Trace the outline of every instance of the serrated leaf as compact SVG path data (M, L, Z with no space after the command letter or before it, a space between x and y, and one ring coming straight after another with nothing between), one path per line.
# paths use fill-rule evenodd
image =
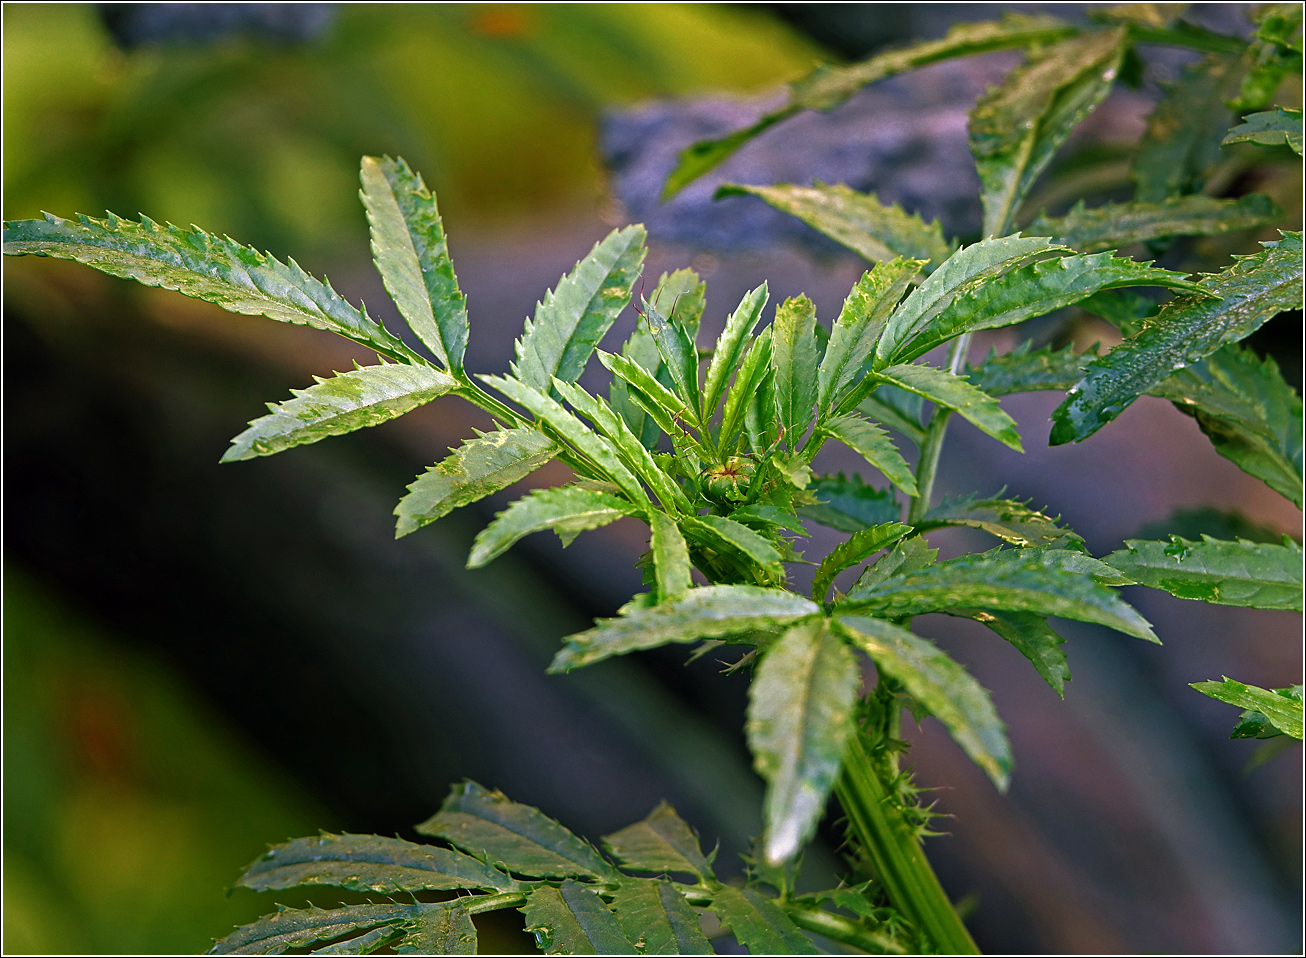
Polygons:
M604 846L627 870L649 872L664 872L693 874L701 879L711 880L714 876L711 866L701 850L697 837L671 806L663 801L645 819L603 838Z
M360 936L313 949L310 953L316 955L339 954L371 954L405 934L400 925L387 925L372 930Z
M1237 93L1242 72L1237 56L1214 52L1185 67L1174 83L1165 85L1163 95L1147 119L1147 125L1133 163L1132 174L1136 184L1134 198L1136 202L1157 203L1171 196L1199 192L1210 169L1219 159L1220 142L1230 124L1231 113L1224 103Z
M958 525L981 529L1013 545L1020 547L1040 546L1058 549L1082 549L1085 541L1071 530L1058 524L1060 517L1051 517L1029 507L1028 503L999 498L979 499L974 495L958 500L945 499L926 513L915 526L921 532L941 526Z
M471 780L453 788L437 813L415 828L419 833L441 838L470 853L518 874L544 878L580 876L595 878L616 878L618 874L590 845L535 808L511 801L500 792L487 790Z
M897 362L910 361L965 332L1005 327L1047 314L1080 301L1103 290L1139 286L1156 286L1200 293L1200 286L1188 281L1185 274L1154 268L1127 258L1113 257L1109 252L1090 255L1061 257L1033 263L1012 270L956 297L914 338L898 350L895 356Z
M1104 100L1112 88L1126 48L1126 29L1119 28L1081 34L1041 49L1028 62L1008 75L1003 82L980 98L969 119L970 144L981 183L985 236L1006 234L1028 191L1072 130Z
M820 358L817 347L815 306L805 295L786 300L777 310L773 326L771 364L774 373L776 413L789 449L797 449L811 421L817 392L817 369Z
M1284 736L1284 731L1276 726L1265 713L1257 709L1247 709L1239 717L1239 721L1231 733L1230 738L1251 738L1266 739ZM1300 685L1269 691L1288 700L1299 708L1302 704L1304 688Z
M1259 194L1250 194L1236 199L1222 199L1198 195L1170 197L1157 202L1110 203L1089 209L1080 201L1063 217L1049 218L1041 215L1026 228L1030 233L1050 236L1057 242L1085 253L1092 253L1165 237L1215 235L1262 226L1282 214L1269 197Z
M691 422L700 423L698 388L698 354L693 335L686 327L659 313L655 307L646 301L644 305L645 319L664 366L670 374L673 389L682 406L692 414Z
M683 519L681 527L689 539L718 551L730 552L740 556L764 570L768 577L775 580L783 579L784 573L781 555L768 540L745 525L727 517L711 515Z
M691 564L686 542L675 521L665 513L655 510L650 513L651 537L651 548L659 600L664 601L677 599L692 587Z
M840 473L833 476L822 476L815 479L808 489L815 501L798 509L800 515L845 533L854 533L867 528L900 519L903 507L896 501L893 489L880 489L867 485L856 475L847 477Z
M766 377L770 375L770 367L772 347L772 328L767 326L753 341L744 355L735 378L726 393L718 441L719 449L731 449L740 429L745 426L750 402L756 398Z
M1245 117L1242 123L1230 129L1221 142L1221 146L1233 143L1246 142L1269 146L1286 145L1300 156L1303 152L1303 115L1300 109L1278 107L1273 110L1254 113Z
M277 954L293 947L302 947L317 941L332 939L347 934L414 918L428 910L439 909L439 905L417 904L363 904L324 910L316 907L282 910L241 927L215 944L208 954Z
M768 285L764 282L760 286L745 295L736 309L728 318L715 346L706 375L702 396L702 409L704 421L711 419L731 374L739 367L739 362L756 327L769 296Z
M980 364L967 367L967 377L971 384L993 396L1044 390L1066 390L1082 379L1086 366L1097 358L1096 345L1088 351L1076 353L1071 345L1058 350L1051 347L1033 351L1026 341L1010 353L999 355L993 352Z
M1221 273L1205 276L1198 285L1214 298L1179 296L1165 306L1143 330L1088 366L1085 375L1053 413L1053 426L1049 441L1053 445L1085 439L1117 416L1140 395L1152 389L1178 369L1201 360L1225 344L1245 338L1279 312L1301 307L1303 266L1301 233L1285 233L1283 241L1264 244L1265 251L1241 258Z
M1180 598L1193 599L1215 604L1270 609L1303 610L1303 560L1301 548L1294 543L1281 545L1234 541L1221 541L1204 535L1199 543L1174 536L1170 542L1127 540L1124 548L1107 556L1104 561L1140 584L1166 591Z
M853 615L840 615L834 621L837 627L872 659L879 671L896 679L915 700L941 722L967 755L987 774L1000 791L1005 791L1013 764L1009 742L988 692L958 663L931 643L901 627L880 619Z
M466 298L459 289L435 197L424 184L420 175L412 171L403 159L364 157L361 163L362 198L367 211L374 259L385 287L411 329L450 371L461 371L468 333Z
M516 378L539 391L548 393L553 376L570 383L577 379L594 349L629 300L633 284L641 270L646 251L644 228L637 225L614 231L602 241L537 305L533 321L527 320L522 334L515 346L516 361L511 366Z
M746 405L744 420L750 447L755 454L763 455L773 450L780 441L780 421L777 415L775 376L774 368L759 372L754 391L743 400ZM767 339L767 352L773 356L770 337Z
M408 487L409 491L399 502L394 512L398 519L396 536L401 537L444 516L454 509L471 503L511 485L538 469L558 454L559 446L541 432L530 426L479 434L464 443L438 464L430 467Z
M625 379L614 374L609 390L609 401L611 406L622 418L647 449L655 449L659 438L663 431L659 424L659 420L645 410L644 406L649 400L645 397L644 402L636 401ZM654 379L660 374L665 375L665 370L660 369L661 360L654 342L644 323L640 322L628 340L623 344L620 356L626 361L648 371L649 378ZM600 350L596 350L602 363L607 354Z
M274 846L246 869L237 884L258 891L277 890L306 885L327 885L362 892L392 893L473 888L500 891L514 890L519 884L506 875L474 859L451 850L373 835L324 834L316 838L305 838Z
M641 954L709 955L714 953L700 927L698 915L672 883L665 881L629 879L621 882L616 888L612 905L627 938Z
M754 195L777 209L794 217L872 262L887 261L900 256L938 265L953 251L937 219L926 224L918 214L909 214L896 204L884 204L873 194L862 193L840 184L830 185L818 182L811 187L784 183L765 186L726 184L718 188L714 198L736 195Z
M470 955L477 953L478 942L476 929L468 909L454 903L447 903L446 907L426 912L409 928L403 942L395 949L398 954Z
M925 428L921 421L925 403L921 397L894 386L878 381L873 375L863 379L863 386L868 382L873 384L870 394L859 402L857 409L872 419L892 428L919 447L925 439Z
M822 66L792 86L788 105L764 116L749 127L716 140L700 141L683 150L663 189L663 200L668 199L694 180L722 162L746 143L774 125L806 109L830 110L862 88L879 80L942 60L1049 41L1073 32L1075 28L1050 17L1007 14L999 21L962 24L954 27L941 39L883 52L848 67Z
M751 888L738 889L732 886L722 886L714 892L710 908L739 942L751 955L819 954L812 943L772 901Z
M1065 641L1046 622L1042 616L1029 612L969 610L954 610L953 614L971 618L985 625L1003 639L1007 641L1031 662L1038 672L1059 696L1064 698L1064 683L1070 680L1066 656L1061 646Z
M871 581L865 575L839 605L852 609L866 608L895 619L957 608L975 608L1030 612L1096 623L1154 642L1158 641L1146 620L1104 585L1084 573L1096 561L1076 551L1025 549L967 555Z
M629 394L657 423L664 433L674 436L683 429L682 421L691 416L692 412L684 401L658 380L654 372L634 359L621 355L609 354L599 349L600 362L628 386Z
M878 560L865 570L855 583L853 591L860 589L867 589L896 575L904 575L932 565L937 561L938 550L929 547L928 542L918 534L900 541L886 556Z
M818 405L823 413L842 403L873 352L890 314L922 266L920 260L897 259L877 264L873 269L865 273L849 293L835 322L818 372Z
M853 728L853 708L861 676L854 656L825 619L812 619L792 625L764 654L750 687L747 733L757 772L769 783L764 804L764 855L770 864L777 865L793 858L814 833L840 768L845 744Z
M1019 452L1023 450L1014 420L1003 410L997 400L971 385L967 380L936 368L921 364L905 364L888 367L875 374L891 384L907 390L941 406L954 410L983 432Z
M874 366L877 370L896 362L900 350L928 328L935 316L955 298L991 280L1005 271L1019 267L1047 253L1064 249L1041 237L1024 237L1017 234L999 239L987 239L957 251L917 287L892 314L876 346Z
M691 340L696 339L705 307L706 285L693 269L685 268L661 276L650 302L669 320L687 331Z
M872 554L893 543L912 531L912 527L893 521L857 531L847 540L830 551L821 563L815 575L813 585L813 599L823 601L834 579L841 571L859 563Z
M1300 698L1294 698L1222 677L1221 683L1213 681L1193 683L1191 687L1208 696L1223 702L1261 713L1275 728L1296 739L1303 740L1303 704Z
M829 419L820 427L823 431L860 454L896 486L909 496L917 496L917 488L914 475L886 431L877 424L863 418L854 412Z
M570 671L612 656L671 643L682 643L758 631L771 631L819 611L818 607L808 599L780 589L738 585L718 585L692 589L679 600L632 612L620 618L598 620L595 628L567 637L565 647L558 653L549 669L553 673Z
M568 878L559 888L547 885L532 890L520 911L526 916L525 930L535 935L537 945L547 954L605 954L626 955L635 954L635 948L625 936L617 919L594 891Z
M552 529L568 544L579 533L603 526L624 517L636 514L637 510L628 500L603 492L576 486L535 490L513 503L477 535L467 562L467 569L480 568L497 558L521 538L532 533Z
M403 363L418 359L400 340L336 293L329 284L313 279L292 260L283 263L272 256L195 228L189 231L167 224L162 226L144 217L138 223L109 214L105 221L79 216L77 223L46 214L44 219L5 222L3 243L5 255L37 255L77 261L114 276L172 290L221 306L226 310L334 332Z
M250 421L250 427L233 439L221 461L227 462L274 454L297 445L312 443L327 437L344 434L396 418L457 388L455 380L444 372L425 365L384 364L355 368L326 380L315 376L316 384L303 390L291 389L294 399L278 404L267 404L272 414Z

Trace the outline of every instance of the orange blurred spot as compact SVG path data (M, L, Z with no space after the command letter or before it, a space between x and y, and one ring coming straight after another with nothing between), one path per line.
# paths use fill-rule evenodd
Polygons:
M478 12L469 22L469 26L472 31L486 36L500 38L521 38L530 33L533 25L528 11L521 5L497 4L487 6Z

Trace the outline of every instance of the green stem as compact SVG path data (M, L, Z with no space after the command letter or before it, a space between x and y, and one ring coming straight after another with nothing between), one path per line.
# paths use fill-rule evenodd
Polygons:
M888 954L905 954L906 950L901 943L886 935L865 929L849 918L821 909L805 907L791 903L777 902L784 910L793 923L799 927L830 939L871 953Z
M851 741L835 791L851 827L891 902L944 954L979 954L978 949L940 885L917 839L890 809L888 789L882 781L862 735L858 734Z

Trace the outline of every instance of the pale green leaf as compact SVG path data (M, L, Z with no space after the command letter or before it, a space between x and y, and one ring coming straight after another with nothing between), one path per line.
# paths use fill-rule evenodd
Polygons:
M826 619L817 618L794 624L766 651L750 686L747 735L758 773L768 782L763 812L765 828L763 846L766 859L774 866L793 858L814 833L840 768L845 744L853 728L853 708L861 677L855 658L840 636L831 630Z
M753 393L745 398L746 408L744 416L745 426L752 451L760 455L773 451L781 439L781 427L776 408L776 389L774 369L766 369L757 380ZM772 340L767 338L767 352L772 353Z
M814 305L805 295L785 300L777 310L773 326L771 363L774 373L776 412L783 436L790 449L797 449L810 424L816 399L819 356L815 332L816 320Z
M5 255L37 255L77 261L114 276L172 290L221 306L226 310L334 332L401 362L417 362L417 357L404 343L336 293L329 284L313 279L292 260L282 263L274 257L194 228L189 231L170 225L160 225L143 216L139 224L110 214L102 221L79 215L77 223L46 214L44 219L5 222L3 244Z
M921 421L924 410L924 402L920 396L881 382L873 376L866 376L854 394L862 392L869 383L871 388L869 394L858 403L857 409L874 420L890 427L919 447L925 438L925 428Z
M1301 233L1284 233L1284 240L1265 244L1265 251L1241 258L1221 273L1204 276L1199 285L1211 298L1182 295L1166 305L1143 330L1088 366L1084 378L1072 388L1065 401L1054 411L1050 444L1084 440L1117 416L1137 398L1169 377L1174 371L1201 360L1225 344L1245 338L1278 313L1301 306L1303 298L1303 262Z
M873 262L892 260L896 257L905 257L937 265L947 258L953 247L945 238L938 219L926 224L918 214L908 214L901 206L884 204L873 194L861 193L844 185L829 185L818 182L813 186L778 184L763 186L725 184L716 191L716 198L734 195L754 195L779 210L797 218L809 226Z
M680 431L682 422L693 414L685 402L658 380L654 372L635 359L622 355L610 354L598 349L599 361L613 373L615 377L626 384L628 397L656 421L663 433L674 436ZM656 345L653 356L657 357ZM649 344L654 343L650 335Z
M822 430L860 454L896 486L909 496L917 496L917 488L914 475L886 431L876 424L854 413L828 419L822 426Z
M709 955L715 953L701 930L698 915L672 882L636 879L622 880L616 888L612 905L627 939L632 942L640 954L661 955Z
M279 404L267 404L271 414L250 422L250 427L236 437L222 458L226 462L273 454L294 446L315 442L326 437L344 434L393 419L455 389L458 384L448 374L425 365L383 364L355 368L326 380L314 376L317 384L302 390L291 389L294 398Z
M905 364L887 367L876 374L884 380L946 408L953 409L983 432L1017 451L1023 452L1015 422L1001 407L997 400L971 385L967 380L931 366L919 364Z
M525 916L525 930L535 935L537 945L548 955L600 954L633 955L636 949L625 936L617 919L594 891L569 879L556 888L546 885L533 890L520 910Z
M693 335L686 327L661 314L652 304L644 302L644 317L664 365L670 374L673 389L682 404L692 414L691 422L698 421L698 355Z
M1303 117L1301 109L1278 107L1270 111L1254 113L1245 117L1242 123L1230 129L1220 145L1242 142L1248 142L1269 146L1286 145L1300 156L1303 152Z
M663 430L659 424L659 420L647 412L643 406L649 402L646 396L641 403L632 394L625 378L614 374L609 390L609 401L612 409L618 413L647 449L655 449ZM656 345L642 320L628 340L624 343L620 354L621 358L647 372L648 378L656 380L658 374L665 375ZM601 362L607 364L604 358L607 354L601 350L596 350ZM665 420L670 423L668 415Z
M521 538L532 533L552 529L567 543L579 533L606 525L637 511L628 500L603 492L576 486L535 490L513 503L477 535L467 562L467 568L480 568L497 558Z
M664 601L677 599L692 587L691 564L686 542L676 522L661 510L654 510L650 512L651 535L651 549L659 599Z
M750 402L761 390L762 381L770 374L772 343L772 328L768 327L755 338L744 355L734 380L727 391L723 409L718 444L720 449L731 449L740 428L744 427Z
M645 255L645 229L641 226L630 226L612 233L602 241L537 305L533 321L527 320L522 334L515 346L516 359L512 366L514 375L524 383L542 392L549 392L553 376L570 383L577 379L594 349L629 300L633 283L640 273Z
M739 889L732 886L722 886L714 891L710 908L739 942L751 955L814 954L819 953L809 940L776 904L752 888Z
M951 614L967 617L982 623L1013 646L1032 663L1038 672L1060 697L1064 698L1064 685L1070 678L1066 657L1061 645L1065 642L1046 622L1043 617L1031 612L970 610L951 610Z
M868 589L895 576L908 574L932 565L937 561L938 550L929 547L928 542L918 534L900 541L886 556L878 560L863 572L850 592Z
M696 339L705 307L706 285L693 269L684 268L661 276L650 301L669 320L687 330L691 340Z
M216 943L208 954L279 954L290 948L307 946L316 941L328 940L348 934L415 918L425 911L439 909L440 905L391 903L354 905L324 910L316 907L304 909L284 909L241 927Z
M781 589L739 585L719 585L692 589L678 600L632 611L623 617L599 620L595 628L567 637L565 647L558 653L550 667L549 672L566 672L612 656L671 643L685 643L758 631L772 631L820 610L816 604L805 598Z
M867 485L856 475L846 477L841 473L833 476L817 477L808 489L815 501L799 508L800 515L845 533L854 533L870 527L897 520L901 517L902 508L896 500L892 489L880 489Z
M411 329L448 370L461 371L468 333L466 298L459 289L435 197L402 159L363 157L361 165L362 196L371 229L371 250L385 287Z
M1287 539L1282 545L1235 541L1222 541L1204 535L1197 543L1173 536L1170 542L1127 540L1124 547L1103 560L1140 584L1166 591L1180 598L1193 599L1215 604L1270 609L1303 610L1303 558L1301 548Z
M699 878L710 880L714 877L711 865L701 851L698 839L690 828L668 803L662 801L645 819L604 838L604 846L627 870L647 872L661 872L693 874Z
M873 269L865 273L849 293L833 326L830 338L819 368L818 383L818 404L823 414L842 402L873 352L890 314L905 292L912 279L918 274L922 264L919 260L896 259L890 262L877 263Z
M769 296L768 286L765 282L760 286L746 294L734 312L729 316L716 344L706 375L702 396L702 411L705 422L711 419L729 379L739 366L740 360L756 327Z
M892 521L855 532L850 538L830 551L820 564L814 578L813 587L813 599L823 601L834 579L841 571L859 563L877 551L894 543L913 530L911 526Z
M598 878L616 878L618 873L587 843L535 808L513 802L499 791L489 791L471 780L453 788L437 813L415 828L420 833L441 838L490 863L519 874L535 877L556 878L575 876Z
M903 628L881 619L852 615L841 615L834 620L837 627L872 659L878 671L900 682L910 696L941 722L967 755L989 776L999 790L1006 790L1013 763L1009 742L988 692L958 663L931 643Z
M443 908L427 911L409 928L403 942L395 949L398 954L467 955L477 953L477 933L470 914L466 908L451 902Z
M511 485L538 469L557 455L560 449L550 438L534 428L522 427L479 434L476 438L468 440L438 464L430 467L408 487L409 491L399 502L394 513L398 518L396 536L403 536L446 515L454 509L471 503Z
M1029 507L1028 503L998 498L980 499L974 495L955 500L945 499L927 512L916 525L917 530L922 532L942 526L959 525L981 529L1013 545L1021 547L1038 546L1060 549L1082 549L1085 541L1070 529L1059 525L1060 517L1051 517Z
M1027 227L1028 233L1051 236L1055 241L1085 253L1092 253L1165 237L1217 235L1256 227L1270 222L1282 213L1268 197L1260 194L1251 194L1235 199L1219 199L1200 195L1174 196L1155 202L1110 203L1089 209L1080 201L1065 216L1054 218L1040 216Z
M1303 739L1303 705L1299 692L1297 697L1263 689L1223 677L1221 682L1211 681L1191 684L1191 687L1208 696L1223 702L1258 712L1269 722L1283 733L1299 740Z
M769 541L745 525L727 517L710 515L690 517L682 522L681 527L691 541L715 550L730 552L740 556L764 570L770 579L782 579L784 574L781 555Z
M1258 709L1247 709L1239 716L1239 721L1231 733L1230 738L1250 738L1267 739L1285 736L1285 731L1280 728L1263 712ZM1301 685L1277 689L1265 690L1288 700L1296 718L1295 712L1301 709L1305 688ZM1283 706L1272 701L1267 704L1271 711L1277 712ZM1284 716L1280 713L1275 716L1281 721ZM1253 762L1258 758L1254 755Z

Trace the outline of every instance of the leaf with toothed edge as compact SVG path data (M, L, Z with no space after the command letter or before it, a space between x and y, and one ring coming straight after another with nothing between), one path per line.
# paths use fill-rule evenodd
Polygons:
M857 564L881 549L893 544L912 531L912 527L893 521L857 531L847 540L830 551L817 569L813 582L813 597L818 601L823 601L836 576L845 569Z
M1303 150L1303 115L1300 109L1279 107L1270 111L1254 113L1245 117L1242 123L1231 128L1220 145L1243 142L1271 146L1286 145L1301 157Z
M278 954L292 947L304 947L315 941L329 940L354 932L414 919L426 911L442 909L440 904L355 904L330 910L312 907L305 909L284 909L241 927L217 942L208 954Z
M996 498L980 499L975 495L956 500L945 499L925 513L916 524L917 530L922 532L943 526L960 525L981 529L1013 545L1021 547L1039 546L1062 549L1084 549L1084 540L1071 530L1058 524L1060 517L1052 517L1030 508L1028 504L1015 500Z
M1265 609L1303 611L1303 561L1301 547L1287 538L1282 545L1244 541L1224 541L1203 535L1201 541L1189 541L1173 535L1169 542L1126 540L1124 548L1105 557L1104 561L1141 585L1164 590L1177 597L1215 604Z
M702 405L704 420L711 420L730 375L735 372L748 341L761 317L762 311L769 297L768 287L765 282L745 296L736 309L728 318L715 346L706 375L702 396Z
M663 601L673 600L680 597L692 587L691 571L692 567L686 542L674 520L660 510L652 510L649 516L651 528L651 552L653 557L655 577L659 598Z
M740 889L724 884L714 891L710 907L739 943L752 955L819 954L811 942L776 904L752 888Z
M615 889L612 907L627 938L641 954L711 955L715 953L700 927L698 915L674 884L664 880L624 879Z
M645 819L604 838L604 846L627 870L647 872L691 873L701 879L712 879L714 875L708 860L703 854L697 838L687 823L680 818L672 807L664 801L657 806Z
M404 940L395 950L400 954L426 954L461 955L476 954L478 943L476 929L468 909L451 901L444 908L423 913L419 919L407 928Z
M1277 730L1299 740L1303 739L1303 707L1301 686L1278 690L1266 690L1223 677L1221 682L1210 681L1190 684L1192 688L1212 698L1257 713ZM1246 723L1250 717L1245 711L1241 719ZM1234 737L1240 737L1236 728Z
M1032 351L1028 341L1011 352L1000 356L992 351L980 364L967 366L967 379L974 386L995 397L1024 392L1048 390L1067 390L1083 377L1084 370L1098 355L1096 346L1082 353L1075 352L1072 344L1061 349L1047 348Z
M1282 213L1269 197L1259 194L1250 194L1236 199L1221 199L1198 195L1177 196L1150 203L1107 204L1089 209L1080 201L1064 216L1052 218L1041 215L1026 227L1031 234L1050 236L1056 241L1084 253L1093 253L1165 237L1216 235L1263 225Z
M1001 407L997 400L971 385L968 381L945 371L924 364L905 364L888 367L876 373L879 378L937 404L955 411L983 432L1019 452L1023 452L1015 422Z
M776 414L788 447L792 450L797 448L811 421L817 393L817 366L820 358L817 347L815 306L806 296L799 296L785 301L777 310L772 329L771 365L774 372Z
M896 486L909 496L917 496L917 487L914 475L886 431L876 424L854 413L828 419L820 428L824 432L860 454Z
M950 609L949 614L970 618L983 624L1014 647L1031 662L1039 673L1060 698L1064 698L1064 683L1071 680L1065 653L1060 646L1065 642L1046 622L1044 618L1034 613L1013 611Z
M559 888L547 885L533 889L520 910L525 915L525 931L534 934L538 946L547 954L611 954L632 955L637 952L633 944L626 938L616 917L593 890L568 878Z
M899 519L903 509L896 500L892 489L880 489L867 485L856 475L846 477L840 473L833 476L822 476L815 479L808 489L815 501L799 507L799 515L845 533L852 533L877 525Z
M710 515L684 518L681 523L681 528L689 541L720 551L730 552L740 556L764 570L771 579L778 580L783 578L782 556L766 538L743 524L727 517Z
M567 545L580 532L594 529L637 513L638 509L627 500L607 493L575 486L535 490L513 503L477 535L467 562L468 569L483 567L505 552L518 540L532 533L552 528Z

